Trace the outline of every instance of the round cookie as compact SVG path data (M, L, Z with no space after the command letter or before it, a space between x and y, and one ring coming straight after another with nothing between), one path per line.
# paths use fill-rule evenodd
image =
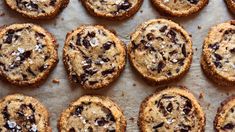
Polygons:
M179 132L202 132L204 131L205 123L205 115L202 109L194 96L186 89L182 87L177 87L175 86L156 93L146 98L142 103L140 108L139 121L139 126L141 131L144 132L153 132L151 131L158 132L174 132L172 131Z
M49 125L49 115L47 109L37 100L31 97L26 96L18 94L13 94L15 95L9 95L4 98L0 101L0 131L3 132L50 132L52 131Z
M218 109L218 111L214 121L214 127L217 132L230 132L235 131L235 118L234 120L235 113L234 111L235 107L235 96L231 96L233 97L230 97L223 102L222 101L221 105Z
M97 25L95 26L82 26L75 30L67 34L64 48L64 52L63 57L64 63L69 75L69 79L73 82L81 84L82 87L86 89L97 89L101 88L106 87L116 79L120 74L125 67L126 59L126 53L124 45L121 40L116 37L113 33L101 26Z
M12 10L16 11L24 16L34 19L48 19L56 16L62 9L66 7L69 2L69 0L5 0L5 2Z
M206 6L209 1L210 0L151 0L154 6L162 12L169 14L173 16L181 17L182 16L187 16L191 14L195 13L199 11L205 6Z
M98 96L86 95L81 97L76 101L70 104L69 108L68 108L62 113L58 123L59 132L65 132L85 131L93 132L91 131L98 132L125 132L126 128L126 120L123 114L123 113L117 105L107 97L102 96Z
M211 28L206 38L205 39L203 47L203 51L201 59L201 65L204 72L208 77L209 78L219 85L230 86L235 84L235 44L234 46L235 38L235 21L230 21L220 24L219 24Z
M41 27L33 24L12 24L14 25L5 26L0 29L0 75L12 84L21 86L32 85L38 84L44 80L53 69L56 65L58 61L57 50L57 45L55 39L51 34Z
M101 17L113 20L120 20L128 18L134 15L139 9L142 4L143 0L81 0L81 1L88 11L91 14L98 17Z
M235 14L235 1L233 0L224 0L227 5L227 6L232 13Z
M136 29L136 30L131 36L131 41L128 47L128 52L130 61L133 66L143 77L149 81L154 84L161 84L177 80L181 78L189 69L192 61L192 57L193 53L191 39L186 31L181 27L177 24L169 20L161 19L154 19L144 23Z

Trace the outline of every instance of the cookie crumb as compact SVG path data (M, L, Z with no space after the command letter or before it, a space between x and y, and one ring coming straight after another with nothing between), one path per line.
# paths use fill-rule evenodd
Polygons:
M133 84L134 88L136 85L134 82Z
M135 119L132 117L128 119L131 121L134 122Z
M204 94L201 92L199 95L199 99L203 99L204 98Z
M53 79L52 82L55 83L59 83L61 82L57 79Z
M140 10L140 13L143 13L143 10Z
M125 95L123 91L122 92L121 96L123 97Z
M190 37L192 37L192 34L189 34Z
M200 30L202 27L200 26L196 27Z
M196 51L199 49L195 48L195 52Z

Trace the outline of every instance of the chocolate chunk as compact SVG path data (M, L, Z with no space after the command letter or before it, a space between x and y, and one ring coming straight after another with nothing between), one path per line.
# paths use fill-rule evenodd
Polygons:
M115 70L115 68L111 68L113 69L109 69L101 72L103 76L105 76L109 74L112 74Z
M35 116L33 115L31 115L27 117L27 119L31 124L35 124L36 123Z
M235 53L235 48L228 50L232 53Z
M167 30L167 26L164 26L160 28L159 31L161 32L165 32Z
M81 34L78 33L77 35L77 39L76 44L79 46L81 46Z
M102 118L98 118L94 121L99 125L97 126L103 126L107 123L109 122L105 120L103 116Z
M93 32L88 32L88 36L91 38L95 37L96 35L96 33L92 31Z
M11 29L9 30L8 31L6 36L8 37L2 42L6 43L11 44L14 36L15 31Z
M99 82L97 81L89 81L89 84L92 85L97 84Z
M107 132L116 132L116 130L114 129L110 130L107 130Z
M70 128L69 131L70 132L76 132L74 128Z
M139 44L137 44L133 41L131 42L132 44L132 50L134 50L138 48L139 46Z
M116 121L112 113L110 111L109 115L108 113L106 118L110 121L116 122L114 121Z
M78 79L78 77L76 73L75 73L71 75L72 81L76 82L75 83L79 82Z
M197 4L199 1L200 0L187 0L192 4Z
M230 123L226 124L222 129L224 130L233 129L235 126L234 124Z
M120 10L127 10L128 9L133 5L129 2L127 1L129 0L125 0L125 1L121 3L117 6L117 7L118 12Z
M44 34L37 32L35 34L36 37L44 38L46 36Z
M170 113L171 113L173 109L173 106L171 102L167 105L166 110Z
M183 109L183 111L187 116L189 114L192 108L192 104L190 100L187 99Z
M160 73L165 66L166 66L164 62L162 61L160 61L157 68L158 73Z
M88 127L88 132L93 132L93 128L92 127Z
M168 35L175 44L177 40L176 38L176 34L174 30L170 29L168 33L167 32L167 37Z
M218 42L217 42L213 44L210 44L208 47L216 51L216 50L220 49L218 48L220 47Z
M84 109L85 108L81 105L77 107L75 113L74 114L78 116L79 115L81 114Z
M222 68L223 67L222 63L218 61L215 61L213 62L217 69L218 68Z
M42 72L47 69L48 65L44 65L46 64L43 65L39 67L39 71Z
M214 53L214 55L216 59L216 61L219 61L223 59L224 58L220 55L216 53Z
M51 0L49 5L51 6L55 6L56 0Z
M21 61L23 61L30 57L31 55L31 51L27 51L21 54L20 55Z
M155 37L153 33L149 33L146 35L148 40L150 41L154 39Z
M182 49L182 54L185 56L183 57L187 57L187 53L186 49L185 44L183 44Z
M106 42L103 46L103 47L105 50L109 50L114 43L115 42L111 42L110 41Z
M182 124L180 125L179 125L181 129L180 128L180 132L189 132L191 130L191 126Z
M85 39L84 38L82 42L84 43L82 43L85 48L88 49L91 45L89 40Z
M28 4L32 9L37 10L38 10L38 5L34 3L33 3L31 0L29 4Z
M8 106L4 107L3 111L0 113L2 113L5 120L9 120L10 116L10 114L8 112L8 107L6 107Z
M28 72L34 76L36 76L36 75L32 70L30 67L28 69L27 67L27 72Z
M162 122L158 124L154 126L153 125L153 129L157 129L163 126L164 124L164 122Z

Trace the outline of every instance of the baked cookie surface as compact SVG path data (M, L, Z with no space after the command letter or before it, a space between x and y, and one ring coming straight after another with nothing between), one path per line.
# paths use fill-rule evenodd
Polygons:
M90 89L97 89L101 88L106 87L111 83L118 77L125 66L126 60L126 53L124 45L120 39L119 39L112 33L103 27L98 25L94 26L82 26L75 30L69 33L66 38L64 49L64 63L69 75L69 79L73 82L81 84L83 88Z
M191 14L195 13L202 9L209 1L210 0L151 0L154 5L158 9L163 12L164 12L173 16L179 16L177 17L183 16L187 16Z
M232 13L235 14L235 1L233 0L224 0L227 5L227 6Z
M136 13L142 4L143 0L81 0L81 1L86 8L89 12L90 13L95 16L111 19L123 19L128 18Z
M222 101L221 105L218 109L218 111L214 121L214 127L217 132L231 132L235 131L235 118L234 120L235 112L234 113L235 105L235 97L233 96L231 97L230 97L223 102Z
M234 72L235 66L235 44L234 46L235 40L235 21L231 21L224 23L216 25L217 26L212 27L204 41L202 57L201 62L202 68L208 77L218 84L227 86L235 84L235 70Z
M49 126L49 115L47 110L40 102L35 99L31 97L26 96L17 94L13 94L15 95L10 95L5 97L4 99L0 100L0 131L3 132L51 132L51 128Z
M69 0L5 0L6 4L13 10L14 10L18 12L24 16L26 16L33 19L45 19L50 18L56 16L59 12L60 11L65 7L66 7L69 2Z
M189 69L191 64L193 51L192 50L192 44L191 39L186 31L177 24L171 21L163 19L155 19L145 22L140 26L136 30L132 35L130 44L128 46L128 52L131 63L136 70L146 79L153 83L160 84L167 82L176 80L181 78Z
M86 95L81 97L76 101L70 104L69 108L68 108L62 113L58 123L58 127L60 132L75 132L82 131L107 132L125 132L126 128L126 121L124 116L122 112L118 106L112 101L109 98L101 96L94 96Z
M205 116L203 111L196 99L188 90L181 87L169 87L169 88L159 92L155 93L152 95L146 98L142 103L140 108L139 121L139 126L141 131L144 132L159 132L188 132L186 131L195 132L202 132L204 131L205 123Z
M58 60L57 51L57 45L55 40L53 36L41 27L33 24L12 24L14 25L7 26L0 28L0 75L8 81L13 84L18 85L32 85L37 84L44 80L56 65Z

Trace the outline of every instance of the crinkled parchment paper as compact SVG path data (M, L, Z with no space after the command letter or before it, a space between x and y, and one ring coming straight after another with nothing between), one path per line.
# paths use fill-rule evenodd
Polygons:
M25 88L13 86L0 80L0 98L12 93L21 93L32 96L40 100L48 109L51 115L51 124L55 132L57 131L57 121L61 112L67 107L70 102L85 94L99 94L111 97L123 110L127 119L127 132L133 132L138 131L137 120L140 104L143 99L154 92L159 87L148 85L130 66L129 61L123 73L120 77L111 87L96 91L86 91L79 87L74 87L69 84L62 60L62 50L66 33L83 24L101 24L106 26L110 29L116 30L118 36L128 45L129 39L129 34L134 31L139 24L150 19L157 18L167 18L179 23L192 35L194 52L193 63L189 72L182 80L173 85L183 85L189 88L199 100L205 111L207 120L206 125L206 131L209 132L213 131L213 120L220 102L229 96L235 93L235 87L229 88L218 87L209 81L203 74L199 65L203 40L211 26L228 20L233 19L232 14L229 13L223 0L210 0L209 4L199 13L191 16L190 17L178 18L169 17L160 15L151 4L149 0L145 0L139 12L133 17L124 21L108 21L90 16L82 6L80 0L71 0L67 8L55 18L51 20L38 20L34 21L29 19L24 18L18 14L8 9L5 5L4 0L0 0L0 14L4 13L6 15L0 15L0 25L15 23L30 22L38 24L49 30L57 39L59 46L58 52L60 61L45 83L37 88ZM61 82L59 84L51 82L53 79L57 79ZM203 98L199 99L199 94L203 94Z

